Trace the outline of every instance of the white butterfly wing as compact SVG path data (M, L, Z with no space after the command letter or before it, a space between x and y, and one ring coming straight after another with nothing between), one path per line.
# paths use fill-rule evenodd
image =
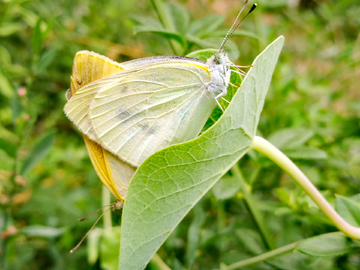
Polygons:
M205 89L205 85L211 82L211 76L206 66L193 61L179 61L170 63L157 63L127 74L123 77L122 72L108 77L102 80L106 81L106 87L101 88L92 100L90 106L90 112L91 126L96 135L97 141L105 148L127 162L136 166L140 165L144 160L155 152L169 145L191 139L197 136L216 105L214 95ZM115 84L111 80L118 78Z
M136 71L135 69L130 71L122 71L104 78L96 80L82 87L69 99L64 108L64 111L68 118L75 123L82 133L86 135L92 140L97 142L97 138L92 127L91 119L89 118L89 114L90 104L94 98L99 92L102 89L115 85L121 81L127 75L132 72Z

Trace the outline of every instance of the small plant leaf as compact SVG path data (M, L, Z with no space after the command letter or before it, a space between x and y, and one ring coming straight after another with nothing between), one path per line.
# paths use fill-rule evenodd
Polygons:
M136 26L133 28L135 33L148 32L158 34L166 38L167 39L173 39L180 43L183 46L187 45L186 44L186 42L182 35L178 34L178 33L165 30L155 29L150 28L145 26Z
M0 36L2 37L9 36L23 29L22 24L18 23L5 23L1 25L0 30Z
M228 199L235 196L238 191L240 190L241 184L239 180L235 177L224 177L221 179L213 186L212 191L216 198L221 199Z
M6 152L8 156L14 158L16 157L17 147L17 146L8 141L5 140L0 138L0 149L1 149Z
M191 269L193 264L194 264L196 256L196 252L199 246L200 242L200 232L201 228L205 222L206 214L202 207L200 203L197 203L193 209L194 213L194 217L188 231L187 242L186 253L185 257L188 268Z
M341 233L335 232L337 233L331 233L309 238L305 240L301 241L297 244L295 249L300 252L312 256L316 256L320 257L327 256L337 256L342 255L348 253L354 249L360 247L360 242L353 240Z
M243 228L241 229L236 230L236 234L247 250L251 252L252 254L256 254L257 255L263 253L265 249L266 250L262 241L261 237L258 232L255 231L250 229Z
M221 43L223 39L223 38L218 37L214 37L202 38L202 39L192 35L186 35L186 40L190 43L192 43L196 45L201 48L214 48L214 49L218 48ZM229 56L230 59L235 60L239 58L240 53L237 46L232 40L228 40L225 46L226 51L228 52Z
M206 49L202 50L198 50L190 53L185 57L190 57L199 59L205 61L217 52L217 50L215 49Z
M95 228L89 233L89 234L87 237L87 257L89 264L93 265L94 264L95 264L98 259L99 255L99 244L101 236L103 232L103 229Z
M198 138L186 143L171 146L160 151L151 156L139 167L132 180L128 190L123 211L120 262L119 270L131 269L136 270L143 269L157 250L167 238L183 218L216 182L223 175L248 151L255 133L273 72L284 41L284 37L280 37L271 44L257 57L243 82L226 111L218 121Z
M51 148L54 140L55 138L56 132L54 131L50 131L39 141L37 145L33 148L28 157L25 161L22 167L20 174L24 175L31 169L42 159L47 155Z
M281 201L288 205L291 203L290 195L286 190L282 188L278 188L277 190L276 188L276 194Z
M187 32L188 34L195 35L200 37L202 36L210 33L220 26L224 21L225 19L223 16L214 14L197 20L191 23Z
M336 198L336 202L335 207L336 211L349 223L354 226L359 227L360 225L360 203L350 199L343 196L338 195Z
M55 58L57 54L57 49L51 49L42 54L38 62L37 67L37 73L40 73L44 71Z
M182 6L178 4L172 3L170 3L170 4L166 6L169 11L167 12L172 15L169 18L176 29L179 33L185 33L189 26L190 20L190 15L188 11Z
M164 29L160 22L151 18L146 18L141 16L137 16L133 15L132 17L131 15L131 20L133 20L137 25L145 27L148 27L155 30L164 30Z
M276 147L280 149L287 148L295 148L301 146L308 140L312 137L314 136L314 132L311 130L304 128L284 128L286 129L281 129L273 133L268 137L268 141L275 145Z
M5 97L10 99L13 96L15 92L15 88L11 80L7 75L2 65L0 65L0 94Z
M110 230L104 230L100 241L100 261L101 269L108 270L115 270L118 264L118 255L119 245L120 243L118 239L121 237L121 228L119 227L114 227Z
M35 26L33 30L32 39L32 46L33 54L35 55L39 55L40 53L41 48L43 39L43 36L41 28L42 19L40 17L37 21Z
M301 146L296 148L288 149L284 148L283 151L285 155L292 159L312 160L318 160L325 159L327 158L327 154L325 151L312 147Z
M46 226L36 225L30 225L21 230L22 233L28 236L33 236L31 237L37 236L35 237L53 238L57 237L63 234L66 230L65 228L58 228Z

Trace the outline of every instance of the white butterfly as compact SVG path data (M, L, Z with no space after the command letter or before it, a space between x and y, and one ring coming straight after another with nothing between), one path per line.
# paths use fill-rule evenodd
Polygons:
M136 169L144 160L157 151L170 145L187 141L197 137L216 104L220 105L218 99L226 95L230 79L231 71L240 72L229 68L236 67L229 59L227 54L222 48L227 40L245 17L255 9L256 3L243 19L238 21L239 16L249 0L247 0L227 34L218 52L211 57L205 62L194 58L174 56L164 56L144 58L122 63L118 63L96 53L85 51L81 51L76 54L74 62L71 87L67 93L68 101L64 109L67 116L83 133L90 157L97 172L106 187L121 201L125 198L127 188Z
M124 161L137 167L148 157L157 151L169 145L186 141L196 137L201 130L217 103L217 99L226 95L231 73L230 67L232 64L225 52L220 52L209 58L206 62L192 58L172 56L149 57L120 64L125 70L88 84L81 88L73 95L65 106L64 110L69 119L75 123L84 134Z

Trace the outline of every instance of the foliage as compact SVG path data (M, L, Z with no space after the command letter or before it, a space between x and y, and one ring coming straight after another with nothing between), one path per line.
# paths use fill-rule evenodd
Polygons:
M147 1L68 1L2 0L0 4L0 203L1 250L0 269L110 269L115 255L109 255L112 237L108 232L92 232L99 235L99 239L81 247L73 254L69 253L94 222L90 219L78 224L77 219L98 209L101 204L101 184L92 166L81 137L62 113L65 101L65 91L69 87L72 60L77 50L88 49L121 61L152 55L173 54L167 39L174 38L179 44L183 54L209 46L217 47L228 28L224 19L230 24L240 7L230 6L227 1L202 1L203 5L185 1L167 6L176 29L171 32L161 30L152 7ZM313 2L319 4L292 6L295 1L258 1L259 7L243 24L229 46L234 62L239 55L240 64L247 65L277 36L284 35L286 42L274 75L258 129L262 136L269 139L294 160L329 200L340 193L336 200L336 207L348 221L358 225L359 208L360 170L360 99L357 85L360 55L359 30L359 4L354 0ZM157 254L173 269L202 269L219 268L219 263L229 264L264 253L269 249L262 230L258 228L243 192L228 192L232 188L239 188L232 181L227 188L226 179L234 176L230 173L202 198L171 234ZM271 237L277 247L336 230L333 226L289 177L260 154L251 151L238 164L271 233ZM253 266L253 269L358 269L360 265L358 243L346 243L343 238L331 236L327 243L343 243L345 248L329 257L315 257L305 244L294 249L302 252L289 253ZM113 213L114 237L118 238L119 215ZM211 9L226 16L212 15Z

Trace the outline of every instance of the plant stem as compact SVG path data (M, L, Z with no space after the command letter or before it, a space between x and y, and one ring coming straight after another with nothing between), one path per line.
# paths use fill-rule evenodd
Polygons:
M261 153L273 161L293 178L293 179L310 197L318 206L321 210L331 221L338 229L348 236L354 239L360 240L360 228L357 228L347 223L331 206L321 194L317 189L297 166L285 155L282 152L269 142L261 137L255 136L252 142L251 148Z
M220 269L225 270L233 270L241 267L245 267L254 264L258 263L263 261L283 254L291 251L294 250L298 242L295 242L290 244L276 249L252 258L244 260L241 261L222 268Z
M111 195L109 191L105 186L106 185L102 185L102 206L109 205L110 205L110 201ZM104 217L103 215L104 228L107 229L111 228L112 227L111 212L103 209Z
M245 201L258 227L266 245L269 249L275 249L276 245L272 237L269 229L263 217L251 192L251 187L245 180L239 168L236 163L231 169L232 174L238 179L241 185L241 190L243 194L244 198Z
M157 253L155 253L151 260L152 265L153 264L161 270L171 270L165 263Z
M167 30L175 32L175 28L166 11L164 4L161 0L151 0L153 6L163 27ZM169 39L169 42L174 54L179 55L183 55L182 51L183 51L180 45L174 40Z

